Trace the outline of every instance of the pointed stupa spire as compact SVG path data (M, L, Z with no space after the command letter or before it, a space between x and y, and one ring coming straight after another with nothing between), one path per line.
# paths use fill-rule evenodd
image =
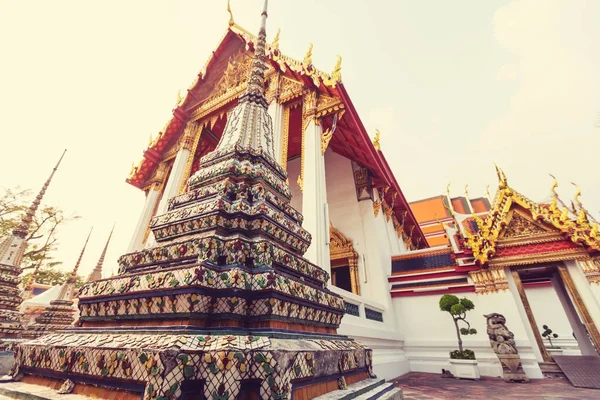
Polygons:
M26 213L18 227L13 230L13 235L24 239L29 232L30 227L36 212L46 191L66 152L66 149L65 149L58 162L52 171L49 177L36 197L31 205L28 209Z
M254 54L250 73L248 78L246 91L239 99L238 104L231 113L224 131L215 151L206 156L203 161L208 161L228 153L235 149L259 151L268 160L276 164L274 153L272 122L267 110L268 104L265 94L266 48L266 25L268 0L265 0L263 10L261 14L261 25L254 48Z
M114 229L114 224L112 228L104 248L96 265L94 269L90 274L86 282L90 282L102 279L102 269L108 246L110 242Z
M70 295L77 277L77 273L83 256L86 248L93 229L93 227L89 233L79 256L72 271L67 280L61 287L59 294L55 300L71 300Z

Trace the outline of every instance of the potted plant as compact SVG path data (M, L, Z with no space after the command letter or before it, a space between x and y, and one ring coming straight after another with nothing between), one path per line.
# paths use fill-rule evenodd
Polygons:
M458 343L458 350L454 350L450 352L450 359L451 371L456 378L479 379L480 375L475 357L475 353L471 350L463 348L462 335L469 335L477 333L476 329L472 328L466 318L466 313L474 309L475 307L472 301L466 298L459 299L456 295L446 294L441 297L439 303L440 311L448 312L451 316L455 326ZM467 326L459 327L459 321Z
M557 346L553 346L552 339L556 339L560 336L559 335L553 332L548 326L549 325L544 325L541 327L545 330L542 333L542 337L544 337L549 342L550 346L546 346L546 349L550 355L560 355L563 353L563 349Z

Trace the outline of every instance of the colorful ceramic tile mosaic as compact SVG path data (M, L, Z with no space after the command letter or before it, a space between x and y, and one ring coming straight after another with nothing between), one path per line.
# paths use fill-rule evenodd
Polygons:
M157 242L154 247L121 256L119 276L84 284L79 293L80 318L76 328L44 336L19 345L12 376L35 375L65 379L61 393L77 390L77 385L91 384L141 393L144 400L169 400L181 398L187 390L202 390L205 399L228 400L237 398L246 385L258 384L254 394L263 399L289 399L295 387L343 381L344 375L373 376L371 351L352 339L335 334L345 310L343 298L327 289L328 273L303 258L312 236L302 227L302 216L290 206L291 195L285 171L274 161L272 125L264 95L264 60L265 32L263 27L258 37L255 59L247 90L232 112L216 150L202 159L200 168L188 181L189 191L170 200L167 212L152 219L150 226ZM67 322L66 310L57 303L55 312L41 317L47 323Z

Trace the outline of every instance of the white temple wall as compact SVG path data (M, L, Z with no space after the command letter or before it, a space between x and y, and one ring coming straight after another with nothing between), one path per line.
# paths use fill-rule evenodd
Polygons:
M410 364L410 371L441 373L441 369L450 369L449 352L458 348L455 326L449 314L439 310L439 301L442 295L415 296L399 297L393 299L396 316L404 334L404 350ZM483 315L495 312L503 314L506 318L506 327L514 333L516 343L525 371L530 378L543 378L533 351L533 350L511 292L505 291L497 293L482 295L471 293L456 293L459 298L466 297L474 302L475 309L467 314L467 319L477 331L476 335L463 336L463 348L474 350L481 376L502 377L502 369L498 359L492 349L487 334L486 320Z
M353 241L353 245L356 251L359 255L359 280L361 296L368 299L372 299L371 287L365 281L365 265L363 262L366 251L364 233L358 200L357 202L353 175L350 160L338 154L328 150L325 155L325 166L328 179L327 183L327 195L329 207L329 218L332 225L341 232L344 236Z
M359 316L346 314L337 333L350 336L373 349L374 370L379 378L392 379L410 371L403 347L404 336L399 332L391 305L387 276L382 272L378 257L370 257L365 235L365 217L375 229L375 220L371 201L367 200L359 203L356 198L354 179L350 160L328 149L325 155L325 165L327 177L327 196L329 207L329 217L332 225L352 241L355 250L359 256L359 279L361 296L354 294L330 285L331 290L341 295L345 301L358 306ZM383 322L367 319L365 309L377 310L383 314ZM385 247L389 253L389 242L386 237ZM377 243L376 238L372 238L372 244ZM373 253L378 253L377 249L371 249ZM386 263L390 264L389 256Z
M568 320L567 315L553 287L549 286L547 287L540 287L526 288L525 292L540 332L543 333L542 325L547 325L555 333L560 336L556 339L552 340L553 345L562 348L564 355L581 355L577 342L573 336L573 330ZM544 339L545 346L549 347L550 343Z

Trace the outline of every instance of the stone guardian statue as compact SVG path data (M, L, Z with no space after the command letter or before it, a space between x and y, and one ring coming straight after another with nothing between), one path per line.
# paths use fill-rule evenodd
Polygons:
M487 332L491 346L499 359L503 369L504 380L508 382L510 381L517 382L528 382L529 380L522 367L521 361L515 344L514 335L505 325L506 321L505 317L501 314L497 313L492 313L484 316L487 320Z

